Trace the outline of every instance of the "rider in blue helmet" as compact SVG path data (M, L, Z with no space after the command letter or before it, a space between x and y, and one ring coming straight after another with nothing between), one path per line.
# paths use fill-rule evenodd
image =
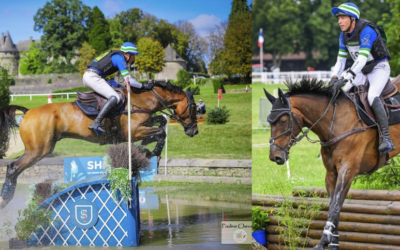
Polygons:
M139 54L135 45L130 42L125 42L119 51L109 51L95 58L89 65L83 76L83 84L94 91L108 99L93 122L89 125L89 129L95 132L99 135L105 135L106 132L101 122L110 111L121 101L119 96L113 88L109 85L105 79L109 79L111 78L120 72L125 80L126 84L129 84L134 87L146 90L151 90L153 86L150 84L142 84L138 82L133 78L130 75L127 64L133 64L135 60L135 56Z
M388 123L384 106L379 98L383 89L389 80L390 72L389 61L391 57L389 52L378 28L375 24L360 18L360 11L356 5L352 3L345 3L337 7L332 8L332 14L338 18L339 27L342 31L339 38L339 51L332 78L330 84L337 90L346 84L343 90L348 92L353 86L362 85L368 80L370 85L368 93L368 101L375 115L378 124L382 132L380 139L378 148L382 155L388 152L395 150L395 146L393 142L390 138ZM346 59L349 54L353 58L354 62L352 66L347 70L343 72L346 63Z
M363 85L368 80L370 85L368 93L368 101L373 111L382 133L380 137L378 149L383 154L395 150L395 146L390 137L387 119L385 109L379 98L383 89L389 80L390 72L389 60L391 60L390 54L381 35L381 33L376 25L366 20L360 18L360 12L358 7L352 3L344 3L337 7L332 8L332 14L338 18L338 22L341 32L339 39L339 50L336 64L333 71L333 76L330 82L334 89L338 90L344 85L346 85L343 90L347 92L354 86ZM346 59L349 54L354 61L353 65L345 71L344 70Z

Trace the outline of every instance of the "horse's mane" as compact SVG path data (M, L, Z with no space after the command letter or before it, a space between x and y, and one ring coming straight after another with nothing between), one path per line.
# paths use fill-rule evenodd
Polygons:
M322 95L327 96L332 95L332 90L324 81L315 79L315 78L309 79L311 78L303 78L299 81L293 82L293 80L292 79L288 80L284 83L288 88L288 89L286 93L289 97L290 96L302 94L311 94Z
M166 90L171 91L173 93L184 93L182 87L176 86L167 81L149 81L149 83L152 83L154 87L159 87Z

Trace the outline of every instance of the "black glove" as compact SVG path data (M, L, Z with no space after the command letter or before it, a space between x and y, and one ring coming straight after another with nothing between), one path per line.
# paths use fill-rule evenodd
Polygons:
M334 91L339 91L346 83L344 80L340 79L339 79L334 83L333 87Z
M336 77L332 77L329 83L329 87L330 86L336 85L335 84L339 79Z
M146 90L152 90L153 89L153 85L152 84L144 83L143 82L142 87L141 89Z

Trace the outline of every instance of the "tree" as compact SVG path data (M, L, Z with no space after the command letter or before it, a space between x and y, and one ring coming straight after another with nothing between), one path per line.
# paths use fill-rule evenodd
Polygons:
M233 0L232 2L232 6L230 15L229 16L229 20L230 20L236 15L244 14L249 12L249 7L247 4L247 0Z
M136 58L135 66L137 66L141 72L145 72L149 75L149 79L151 79L151 74L161 72L164 65L163 57L165 57L165 53L164 49L160 43L160 42L154 40L150 38L142 38L137 42L137 47L140 54Z
M86 39L85 35L87 30L86 26L90 13L90 8L78 0L52 0L51 2L47 2L45 6L39 9L34 17L35 24L33 29L36 31L43 32L41 43L43 50L48 57L52 57L55 59L62 57L66 59L66 64L71 65L71 59L75 57L75 51L79 49L81 45Z
M233 74L240 74L249 77L252 69L251 66L251 55L252 57L251 48L251 37L252 15L250 12L244 14L240 14L233 16L229 22L227 31L225 37L225 49L223 55L223 59L226 63L226 72L229 78Z
M109 30L111 37L110 47L115 48L122 47L120 46L124 43L123 34L122 30L123 30L122 24L118 20L117 18L113 18L111 19L107 19L107 20L109 24Z
M177 74L177 78L176 85L179 86L185 87L190 84L190 76L188 72L184 69L182 68L178 70Z
M86 42L85 41L80 49L79 48L78 69L81 77L82 77L87 68L88 64L96 57L96 50L92 48L90 44Z
M10 75L9 75L7 70L1 67L0 68L0 107L3 107L9 105L11 92L9 88L13 80Z
M103 13L101 11L97 6L95 6L92 13L89 18L90 28L88 35L89 44L90 44L93 49L95 49L98 54L100 54L104 52L108 49L110 48L111 40L110 29L109 24L106 20Z
M135 27L141 22L144 16L143 12L141 9L137 8L131 8L126 11L122 11L118 14L116 14L115 18L121 25L122 29L121 34L123 42L128 41L135 43L136 43L138 39L138 35L135 31Z
M387 47L390 52L392 59L389 63L391 68L391 76L395 77L400 74L400 29L399 31L398 26L400 19L400 2L395 0L388 0L390 8L390 14L386 13L382 15L382 21L377 24L384 25L385 33L387 37Z
M46 61L41 59L40 50L40 45L35 42L32 42L28 50L21 53L22 57L19 62L20 66L20 72L22 75L33 74L41 74L45 65Z

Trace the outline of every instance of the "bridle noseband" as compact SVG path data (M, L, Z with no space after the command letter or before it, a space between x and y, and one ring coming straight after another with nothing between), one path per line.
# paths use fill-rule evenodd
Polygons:
M167 104L166 104L162 98L155 90L155 89L150 90L150 91L153 95L161 104L168 112L168 113L161 110L160 112L161 112L166 115L171 119L175 120L180 124L186 129L194 128L197 124L197 120L195 121L187 122L183 121L188 118L192 117L196 115L196 105L194 99L192 95L189 96L187 90L185 93L185 97L187 100L187 104L185 108L180 114L176 114L174 109L173 111ZM189 110L188 114L180 119L180 116L184 114L187 110Z

